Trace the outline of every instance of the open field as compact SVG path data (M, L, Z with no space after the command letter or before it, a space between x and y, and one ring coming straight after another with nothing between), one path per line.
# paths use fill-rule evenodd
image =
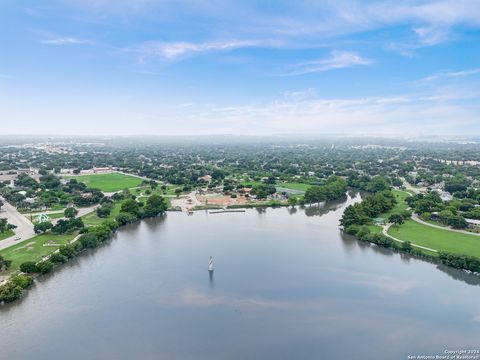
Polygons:
M21 242L6 249L0 251L0 254L5 258L12 260L11 270L18 270L20 265L24 262L29 261L39 261L43 257L55 251L59 246L67 243L71 240L74 239L77 233L62 235L56 235L48 233L46 234L42 234ZM53 244L49 246L42 246L47 243Z
M408 220L403 225L390 227L388 234L396 238L440 251L443 251L480 257L480 237L472 235L457 233L445 230L433 228L416 222L412 220Z
M0 241L10 237L14 235L14 234L13 230L7 230L7 231L0 233Z
M309 188L313 186L313 185L301 183L294 183L280 182L275 185L278 187L285 188L293 190L303 191L304 192Z
M91 188L95 188L105 192L114 192L139 186L143 180L139 178L119 173L109 173L107 174L102 174L82 175L68 178L73 178L79 181L84 183Z

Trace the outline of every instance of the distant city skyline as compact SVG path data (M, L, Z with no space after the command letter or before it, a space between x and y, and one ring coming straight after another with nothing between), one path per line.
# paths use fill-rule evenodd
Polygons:
M447 1L247 1L63 0L30 1L0 3L0 134L117 135L243 134L248 135L291 134L358 134L415 136L422 134L455 135L480 135L480 2L471 0Z

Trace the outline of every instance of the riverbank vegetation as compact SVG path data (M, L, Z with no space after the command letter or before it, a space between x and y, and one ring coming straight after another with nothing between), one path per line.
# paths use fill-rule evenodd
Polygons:
M417 212L424 207L431 209L437 204L436 195L430 193L425 196L410 196L395 189L393 198L384 191L366 197L362 203L352 205L347 208L342 216L341 223L346 233L356 236L359 240L369 242L384 247L426 258L431 261L477 273L480 269L480 238L476 236L432 227L410 220L411 212L406 209L410 203ZM379 216L388 216L387 220L391 225L388 229L388 233L391 237L385 236L381 231L382 227L374 224L374 217Z
M132 197L118 200L120 209L113 219L108 217L99 224L80 228L80 234L77 227L68 227L62 235L54 231L54 226L50 231L6 249L0 251L2 270L8 270L19 271L23 273L36 275L49 273L58 265L64 263L86 249L91 249L97 247L109 239L118 227L146 218L159 216L167 210L167 204L163 197L153 193L143 202L138 202ZM19 284L18 277L12 276L8 282L0 287L0 302L10 302L20 297L24 288L28 287L31 283L22 288ZM82 219L71 217L67 222L83 223Z

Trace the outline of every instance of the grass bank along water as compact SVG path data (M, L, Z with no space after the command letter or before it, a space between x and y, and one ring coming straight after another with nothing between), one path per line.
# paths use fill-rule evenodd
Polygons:
M341 224L345 232L356 236L359 240L369 242L383 247L410 254L438 263L473 272L480 273L480 244L479 239L472 235L455 233L433 228L405 219L409 218L408 211L405 205L406 196L400 196L398 191L394 193L388 189L365 197L363 202L348 206L342 217ZM389 216L389 221L398 221L398 224L389 227L388 234L391 238L381 233L381 227L373 224L376 218ZM436 253L421 247L426 247L436 250ZM393 238L398 239L403 242L395 241Z
M17 272L4 284L0 286L0 304L12 302L20 298L24 290L34 282L32 277L51 272L58 265L66 262L75 257L84 250L95 248L106 241L121 226L146 218L154 217L164 214L167 208L165 199L155 194L147 198L145 202L140 203L132 199L125 199L120 206L120 210L114 219L106 219L102 223L86 227L80 230L81 234L77 236L77 232L61 236L61 242L55 242L59 245L58 250L52 253L51 248L46 247L50 233L39 235L37 240L30 243L36 255L33 259L28 252L18 252L17 250L30 245L21 243L5 250L0 254L10 261L11 268ZM18 269L23 273L18 275Z

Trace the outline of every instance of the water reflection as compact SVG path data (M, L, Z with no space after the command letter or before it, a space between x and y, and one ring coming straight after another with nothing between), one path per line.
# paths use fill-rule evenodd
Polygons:
M480 275L466 272L462 270L453 268L443 265L439 265L438 264L437 269L445 273L452 278L456 280L458 280L470 285L480 285Z
M337 210L341 208L346 205L345 204L347 199L347 197L338 200L313 204L305 206L305 214L310 217L313 216L321 216L333 211Z
M214 277L214 271L208 271L209 275L209 284L211 288L214 288L215 284Z
M290 215L295 215L293 214L297 213L298 209L297 211L297 207L293 206L291 207L290 208L289 206L288 211Z
M255 210L256 210L258 214L265 214L266 212L266 208L264 207L256 207Z

